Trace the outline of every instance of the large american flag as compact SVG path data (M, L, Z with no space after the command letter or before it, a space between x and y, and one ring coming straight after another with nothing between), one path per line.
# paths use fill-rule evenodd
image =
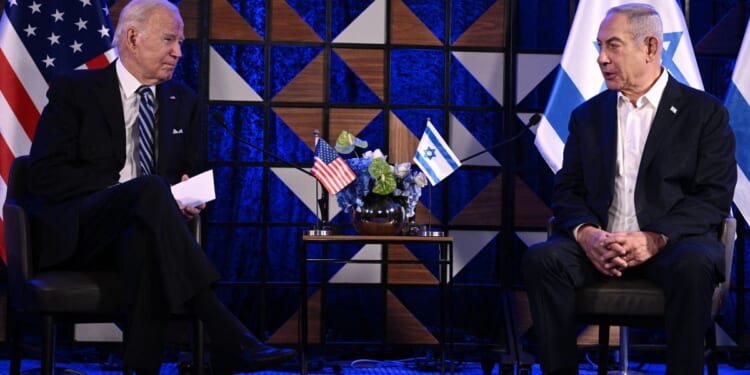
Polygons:
M314 164L311 172L322 184L330 194L336 194L350 183L356 179L356 175L342 157L328 143L321 139L317 139L314 160Z
M4 202L7 190L6 184L12 160L18 155L28 154L40 113L47 102L46 93L49 83L56 75L73 69L102 68L115 59L115 51L110 47L114 31L111 24L107 2L102 0L9 0L5 5L0 21L0 202ZM0 257L6 262L4 235L0 222Z

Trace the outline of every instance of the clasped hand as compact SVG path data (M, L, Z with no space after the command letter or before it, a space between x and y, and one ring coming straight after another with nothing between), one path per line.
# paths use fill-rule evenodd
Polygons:
M586 225L579 229L577 236L577 241L594 266L602 273L609 276L621 276L625 269L639 265L655 255L666 244L661 235L653 232L636 231L630 232L608 232L590 225Z

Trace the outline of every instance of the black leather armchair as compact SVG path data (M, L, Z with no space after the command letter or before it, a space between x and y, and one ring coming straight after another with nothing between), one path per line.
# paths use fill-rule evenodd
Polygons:
M28 216L24 208L20 205L27 191L28 167L28 156L21 156L14 160L10 172L7 197L3 210L8 261L9 291L9 322L11 346L10 373L14 375L20 372L22 337L21 321L31 317L41 317L42 322L41 375L51 375L55 366L55 327L58 322L91 322L118 321L123 318L121 286L114 272L100 271L48 271L38 272L34 265L34 255L31 241L32 235L44 235L39 233L31 233ZM203 327L201 321L191 315L193 326L193 368L195 374L203 374ZM200 221L198 216L191 224L191 229L200 243ZM123 370L126 374L131 371Z

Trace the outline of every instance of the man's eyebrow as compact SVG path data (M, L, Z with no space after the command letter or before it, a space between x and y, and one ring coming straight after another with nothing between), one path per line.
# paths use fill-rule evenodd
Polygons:
M621 38L617 37L611 37L603 41L603 42L597 38L597 42L600 44L608 44L614 42L623 42L623 40Z
M183 35L172 33L164 33L162 36L163 38L168 39L175 39L180 41L181 42L185 40L185 38Z

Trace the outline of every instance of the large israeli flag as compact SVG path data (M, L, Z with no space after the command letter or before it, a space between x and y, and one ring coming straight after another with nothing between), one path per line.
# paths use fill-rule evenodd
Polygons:
M747 177L750 173L750 149L746 146L750 144L750 107L748 103L750 99L750 33L750 22L746 29L744 39L737 58L731 82L726 95L725 103L730 115L730 123L734 131L737 145L736 152L738 167L738 177L734 199L735 204L745 219L750 217L750 182Z
M557 172L562 165L564 143L568 135L567 127L571 112L577 106L605 89L604 81L596 60L599 52L596 41L599 26L609 8L633 1L631 0L580 0L562 57L561 66L542 120L537 130L535 141L536 146L552 170ZM664 31L664 47L662 63L676 79L691 86L702 90L703 86L684 18L678 1L664 0L639 0L639 2L651 4L661 15Z

